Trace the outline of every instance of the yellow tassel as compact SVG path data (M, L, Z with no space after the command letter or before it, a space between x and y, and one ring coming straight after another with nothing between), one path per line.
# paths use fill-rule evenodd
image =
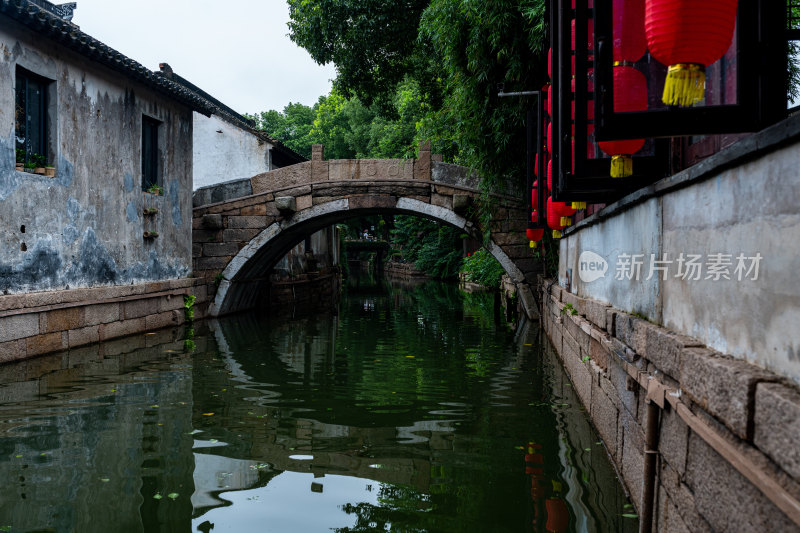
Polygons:
M529 241L529 246L530 248L534 249L538 246L537 245L536 241Z
M611 161L610 175L613 178L627 177L633 175L633 162L631 157L627 155L613 155Z
M662 97L662 101L666 104L672 106L689 107L704 99L705 95L705 73L703 65L691 63L684 63L669 66Z
M558 230L553 230L552 233L552 237L555 239L560 239L562 236L561 232Z
M560 217L560 225L561 225L566 227L571 225L572 223L571 218L569 217L562 217L564 216Z
M582 209L586 209L586 202L572 202L571 207L574 209L578 210Z

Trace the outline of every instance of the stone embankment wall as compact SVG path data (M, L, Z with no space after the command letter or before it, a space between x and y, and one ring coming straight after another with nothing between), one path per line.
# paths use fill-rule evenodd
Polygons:
M800 394L792 382L747 362L716 352L695 339L671 331L593 299L575 296L550 280L541 283L542 323L576 390L641 515L645 452L645 434L648 391L642 386L652 379L668 390L660 396L665 408L659 409L655 500L653 509L654 531L685 532L748 532L764 530L790 532L800 529L769 497L800 499ZM724 446L732 448L774 486L766 492L755 485L725 457ZM684 407L694 415L688 420L706 427L690 428ZM706 432L708 428L722 441L708 442ZM683 406L675 408L666 398Z
M184 278L144 284L28 293L28 294L0 296L0 363L21 360L43 354L70 349L125 336L180 325L185 322L184 295L195 295L195 319L203 318L206 312L209 292L213 292L214 286L202 280Z
M738 142L697 165L640 190L603 209L565 231L561 241L558 279L541 284L542 322L641 514L648 508L642 496L646 457L656 456L654 531L800 531L800 285L796 284L800 205L800 117L793 117ZM651 434L653 455L646 453L648 420L657 421Z

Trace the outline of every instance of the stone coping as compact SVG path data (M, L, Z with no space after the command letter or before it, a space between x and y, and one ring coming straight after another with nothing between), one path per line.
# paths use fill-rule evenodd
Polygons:
M206 280L195 278L181 278L175 279L137 284L45 291L0 296L0 317L19 313L23 310L34 312L47 309L38 309L47 307L52 308L69 306L70 304L81 305L91 302L99 302L139 296L149 296L156 293L186 288L201 284L206 284Z
M654 197L662 196L670 192L710 178L729 168L741 165L778 149L797 140L800 136L800 114L791 116L776 124L741 140L700 162L682 171L642 188L607 206L563 231L565 237L629 209L633 206Z

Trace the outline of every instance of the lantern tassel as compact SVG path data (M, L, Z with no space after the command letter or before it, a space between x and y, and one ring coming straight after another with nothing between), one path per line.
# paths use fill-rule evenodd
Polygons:
M530 248L534 249L538 246L537 245L536 241L529 241L529 246Z
M558 230L553 230L552 233L552 237L555 239L560 239L562 236L561 232Z
M666 104L672 106L689 107L704 99L705 95L705 70L703 65L692 63L681 63L669 66L666 78L662 100Z
M571 205L572 208L578 210L582 209L586 209L586 202L572 202Z
M560 218L560 225L566 227L571 225L571 218L567 216L563 216L561 217Z
M610 174L612 178L618 178L631 176L633 173L633 162L631 157L627 155L613 155L611 161Z

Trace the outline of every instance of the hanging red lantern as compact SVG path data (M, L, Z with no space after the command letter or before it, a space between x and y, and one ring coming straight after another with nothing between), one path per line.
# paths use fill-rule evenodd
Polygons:
M536 243L542 239L544 232L544 228L528 228L526 231L526 236L530 242L530 248L536 248Z
M613 59L614 63L621 62L635 63L646 53L647 42L644 30L644 19L645 9L644 0L614 0L612 9L613 23Z
M736 21L737 0L646 0L644 24L647 42L651 55L660 62L669 66L661 101L668 105L686 107L691 106L705 97L705 67L715 62L724 56L731 44Z
M647 81L644 75L632 66L614 66L614 112L622 112L641 111L647 109ZM612 155L610 176L615 177L627 177L633 173L631 156L643 147L645 139L635 139L631 140L605 141L597 143L606 154Z
M556 211L555 205L556 203L552 201L552 197L548 197L546 211L547 225L552 231L553 238L561 238L561 230L566 226L561 223L561 216Z
M594 45L593 21L590 17L587 22L588 23L587 38L587 50L593 50ZM573 51L575 50L576 36L576 22L574 18L571 23L572 24L571 43L571 47Z

